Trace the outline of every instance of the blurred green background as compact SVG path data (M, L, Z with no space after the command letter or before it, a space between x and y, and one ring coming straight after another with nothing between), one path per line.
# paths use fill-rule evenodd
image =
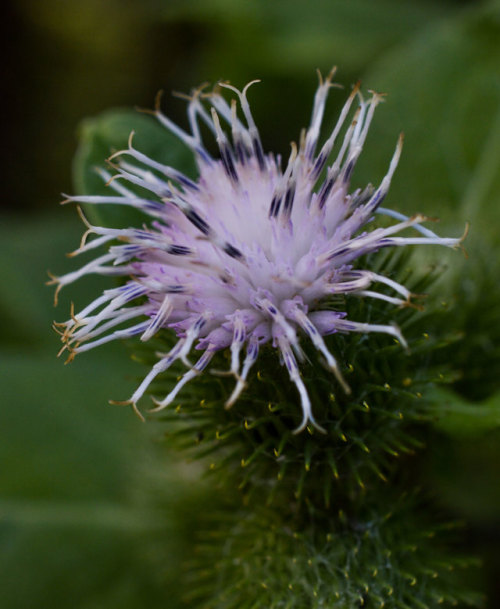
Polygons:
M79 3L61 0L21 0L6 2L2 20L4 52L2 153L3 189L0 231L4 266L0 285L2 406L0 413L0 605L8 609L73 607L78 608L177 607L182 593L176 585L176 569L184 556L198 513L185 508L206 491L190 468L166 453L159 426L141 423L127 410L106 405L108 398L126 399L142 369L130 361L122 345L111 345L81 357L68 368L55 358L59 344L50 322L67 318L69 298L64 291L57 311L52 308L52 291L44 285L47 269L60 274L75 266L62 255L76 247L82 230L73 208L59 208L60 193L73 191L72 174L81 185L84 162L125 137L134 120L114 121L112 113L81 123L112 108L151 107L157 90L186 92L203 81L229 80L238 87L257 77L263 81L250 92L250 100L266 148L285 153L309 118L318 67L324 72L338 65L338 81L347 88L361 77L364 87L388 93L387 102L379 108L354 180L377 181L384 174L399 132L405 130L405 150L390 193L390 207L441 217L441 234L460 234L467 219L471 224L468 261L452 259L462 306L454 313L469 342L456 354L465 374L456 388L464 400L477 401L484 427L468 420L440 429L426 456L429 488L447 515L470 522L464 535L467 548L484 559L482 588L490 595L489 608L500 607L500 491L499 306L500 134L500 5L499 1L405 0L87 0ZM71 288L71 300L84 303L108 282L91 278ZM166 94L164 104L170 117L185 125L185 102ZM346 92L332 90L325 127L332 125ZM77 164L72 166L80 135L81 146Z

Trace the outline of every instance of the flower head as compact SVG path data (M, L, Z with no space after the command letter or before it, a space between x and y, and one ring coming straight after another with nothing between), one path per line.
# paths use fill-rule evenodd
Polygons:
M349 391L334 355L327 349L323 336L339 332L383 332L406 344L396 324L378 325L347 319L345 312L331 309L331 295L348 294L385 300L397 306L409 305L411 294L406 287L389 278L356 266L359 257L382 248L419 244L460 245L460 239L440 237L422 225L424 215L409 216L381 207L400 156L403 141L400 136L386 175L378 185L350 191L350 180L381 96L375 92L366 100L356 85L345 102L334 130L320 146L320 129L334 70L324 79L320 78L308 129L302 133L299 144L292 143L290 157L282 169L280 157L264 151L247 99L250 83L241 91L223 82L209 95L195 89L188 103L189 133L177 126L157 108L154 113L160 123L183 141L196 157L200 177L195 181L174 168L159 163L134 148L131 135L128 148L113 155L115 173L101 172L111 191L108 196L69 196L69 202L131 206L143 212L150 224L134 228L107 228L91 225L81 213L88 229L76 254L106 245L108 251L76 271L53 279L59 288L89 273L126 277L125 284L110 289L58 327L66 350L73 356L115 339L137 336L144 342L166 327L177 335L177 341L169 353L163 354L128 401L134 408L153 380L179 359L188 369L166 397L156 401L155 412L169 406L183 386L203 371L217 351L230 349L230 372L235 378L235 386L225 405L229 408L239 397L262 344L269 343L278 351L299 394L303 417L298 432L310 422L317 427L308 393L300 375L301 339L310 340L345 392ZM220 154L215 159L203 145L200 129L202 122L214 133ZM389 228L368 228L378 213L396 220ZM202 353L193 366L187 358L193 349ZM412 236L394 236L411 227L417 232ZM222 95L222 88L234 95L229 104ZM380 284L394 294L375 291ZM141 196L130 187L140 187Z

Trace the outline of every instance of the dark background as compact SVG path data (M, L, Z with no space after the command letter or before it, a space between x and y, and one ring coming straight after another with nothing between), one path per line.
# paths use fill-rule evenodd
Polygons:
M361 182L382 178L400 130L406 131L405 151L390 193L391 207L442 217L441 234L461 234L466 219L471 222L468 265L463 265L463 281L468 285L472 340L477 339L476 324L484 320L478 352L481 370L490 373L487 384L480 373L463 387L465 397L499 406L497 364L486 358L485 335L498 336L498 293L500 193L500 9L498 1L329 0L182 0L106 1L20 0L4 3L1 22L3 47L0 240L2 253L0 374L2 390L0 462L0 595L3 607L121 607L157 607L176 606L175 567L183 551L191 513L176 521L179 505L195 492L190 485L191 470L163 455L155 426L140 425L129 411L107 405L107 399L127 396L140 373L118 345L106 347L65 368L55 357L59 344L50 326L54 317L65 319L70 298L65 296L54 312L51 291L44 284L47 269L61 273L73 267L62 255L77 245L81 231L74 209L58 207L61 192L72 192L72 165L82 121L111 108L151 107L158 89L166 90L164 106L170 117L185 125L185 103L169 94L173 90L186 92L203 81L229 80L238 87L255 78L263 80L249 95L265 147L286 154L290 143L308 121L316 84L315 68L327 72L334 63L339 68L337 81L347 88L361 77L364 88L388 92L387 101L378 111L355 179ZM450 516L471 523L464 534L469 548L486 562L478 585L491 595L490 608L499 606L497 586L500 547L499 417L485 433L461 431L456 438L444 434L438 447L429 453L429 487ZM71 299L85 298L107 283L91 279L71 291ZM325 124L330 127L346 93L333 89ZM493 277L487 290L477 279L490 273Z

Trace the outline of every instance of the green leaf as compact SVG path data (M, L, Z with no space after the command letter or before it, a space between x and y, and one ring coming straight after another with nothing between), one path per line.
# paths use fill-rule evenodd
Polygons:
M334 63L342 67L343 72L360 70L367 61L417 30L428 21L445 14L449 7L436 2L412 2L408 0L379 0L376 4L370 0L312 0L306 3L301 0L259 0L252 2L234 2L230 0L189 0L182 2L161 4L164 18L170 22L196 21L205 27L217 22L217 35L201 58L206 78L219 78L221 66L228 71L225 76L233 78L245 71L247 77L260 77L263 72L272 72L282 77L284 72L297 79L297 71L307 74L317 65L327 70Z
M158 162L171 166L191 176L196 173L193 156L190 150L177 138L152 117L133 110L114 109L105 112L96 117L84 120L80 127L79 134L80 143L74 159L73 174L75 189L78 194L107 195L113 194L105 185L101 176L97 173L96 168L107 168L105 161L113 152L126 149L131 132L134 131L133 146L138 150ZM144 215L137 211L124 206L110 205L86 205L86 212L94 222L104 226L140 226L144 221ZM138 189L127 184L128 189L138 191ZM114 173L111 168L110 173Z
M405 131L405 149L391 188L390 205L410 213L423 212L431 216L438 216L461 231L466 219L472 223L472 230L496 238L496 229L500 216L500 64L500 12L498 7L481 5L454 17L425 28L405 46L389 52L367 72L365 82L372 88L389 93L386 107L379 110L362 157L362 168L370 167L372 181L374 170L379 177L385 173L399 131Z
M485 401L477 403L466 400L452 391L441 388L436 388L426 396L432 403L432 409L436 416L434 423L436 428L454 436L477 436L491 431L500 429L500 393L496 393Z

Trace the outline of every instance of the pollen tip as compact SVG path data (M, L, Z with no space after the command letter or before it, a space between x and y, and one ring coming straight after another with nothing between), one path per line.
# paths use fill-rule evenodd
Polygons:
M333 66L328 74L326 78L326 83L328 83L330 84L334 76L337 71L337 66Z
M372 97L378 101L385 101L383 98L387 97L387 93L382 92L378 92L374 90L370 89L367 91L374 96Z
M243 91L245 93L248 88L254 84L257 84L262 82L261 79L255 79L251 81L245 86L245 87Z
M157 115L157 111L153 110L147 108L143 108L138 106L134 106L134 110L140 113L147 114L155 116Z
M56 289L55 290L53 302L53 306L56 307L58 304L58 300L59 294L63 286L60 282L60 278L52 274L53 273L48 272L49 277L50 277L49 281L46 282L46 285L57 285Z
M111 405L125 406L132 405L133 402L130 400L123 400L121 401L117 400L113 400L111 399L107 402Z
M139 410L136 403L134 402L131 403L133 410L136 415L141 421L141 422L145 423L146 421L145 417L142 414Z
M463 252L466 259L468 258L468 254L464 246L463 245L464 240L467 238L469 231L470 227L470 223L467 221L465 225L464 231L457 244L457 248L458 246L462 251Z
M64 365L66 365L72 363L76 355L76 351L70 347L66 344L67 345L64 345L62 349L59 351L58 356L65 350L63 349L68 349L69 353L67 358L64 363Z
M115 163L114 165L111 161L122 154L123 154L124 151L123 150L119 150L112 153L112 154L105 159L105 162L112 167L116 169L117 167Z
M161 104L161 100L164 94L164 93L163 89L160 89L157 93L155 97L154 107L155 109L155 113L159 113L160 111Z
M193 96L182 92L176 91L175 90L171 92L172 97L185 100L190 102L193 101Z
M120 177L118 174L112 176L106 181L104 185L105 187L109 187L112 182L116 179ZM112 167L112 168L117 169L118 169L118 166L117 165L112 163L108 160L107 159L106 163Z
M402 302L402 303L399 308L411 308L421 312L425 310L425 308L423 305L415 303L411 301L411 297L417 296L413 294L410 294L407 300Z
M45 282L45 285L53 285L59 282L59 278L49 271L47 271L47 275L49 276L49 280Z
M64 336L65 332L62 331L58 328L63 324L53 321L52 325L52 329L59 335L62 337Z
M107 402L111 405L124 406L132 406L132 408L134 412L142 422L145 422L145 418L142 414L138 409L136 402L133 400L129 399L127 400L120 401L116 400L110 400Z
M120 169L119 165L111 161L123 151L116 151L110 156L106 159L105 158L105 163L110 167L113 169L118 170ZM118 176L112 176L112 178L104 185L107 186Z

